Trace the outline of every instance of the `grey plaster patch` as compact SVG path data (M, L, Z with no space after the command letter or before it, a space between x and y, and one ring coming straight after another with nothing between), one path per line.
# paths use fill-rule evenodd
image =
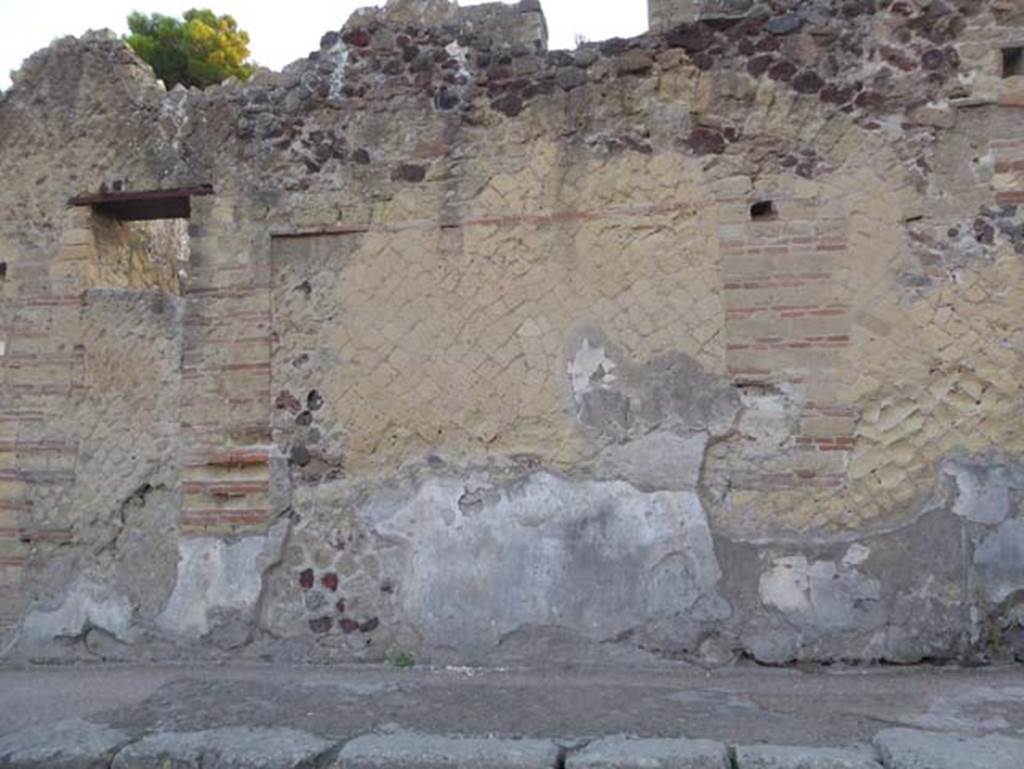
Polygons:
M25 618L22 628L23 639L28 641L52 639L66 637L78 637L91 627L101 628L120 640L129 641L133 635L131 626L133 611L130 601L123 596L115 594L111 588L84 575L70 589L60 606L51 610L34 610Z
M150 769L156 766L172 766L176 769L312 769L319 759L335 747L334 743L294 729L272 728L231 727L198 732L154 734L130 745L118 752L110 769Z
M1001 523L1011 513L1012 491L1024 487L1024 474L1019 469L1006 464L956 458L943 463L943 471L955 480L957 493L953 508L954 513L970 521L989 525Z
M113 545L115 583L118 593L130 598L139 619L151 620L165 604L175 584L178 556L177 518L178 506L176 496L166 485L156 486L145 484L123 503L118 516L125 522ZM174 482L169 479L165 482L170 485Z
M831 660L847 659L884 660L908 665L924 658L950 658L964 653L969 645L964 618L966 550L969 543L963 535L964 521L943 507L935 507L930 506L906 525L892 530L829 541L789 538L777 543L765 539L747 543L716 532L715 549L723 574L720 590L735 611L728 621L714 628L728 647L746 651L760 661L777 665L798 659Z
M1001 603L1018 591L1024 590L1024 521L1014 519L1005 521L983 539L976 549L974 555L974 564L977 574L990 602L997 604Z
M707 372L693 359L682 353L667 355L639 364L630 361L596 329L584 330L569 354L567 373L578 419L588 434L602 446L635 440L656 431L665 431L684 436L695 432L706 432L713 436L722 435L730 429L740 406L739 396L729 380Z
M683 436L667 432L656 432L624 444L609 446L598 459L598 471L602 477L625 479L644 490L692 490L696 488L704 458L704 451L708 438L706 432Z
M622 481L574 481L545 472L536 472L509 484L489 487L485 478L445 477L426 479L407 495L381 492L359 512L362 520L379 541L381 563L387 573L401 573L395 593L403 614L431 644L479 650L496 646L503 637L524 626L562 626L590 640L612 640L647 624L672 623L692 624L729 615L729 608L715 590L720 574L707 521L698 497L692 492L645 493ZM460 506L468 487L476 491L472 507Z
M906 729L884 730L876 736L875 741L887 769L1020 769L1024 760L1024 740L1000 736L967 737Z
M179 544L180 559L175 589L156 622L164 629L182 637L199 638L209 633L216 623L215 615L236 619L240 616L254 618L263 589L263 574L279 561L289 522L284 520L273 526L266 536L250 536L233 541L210 537L182 538Z
M729 381L706 372L694 359L682 354L666 355L639 365L629 360L597 330L589 329L583 332L570 351L567 372L577 420L585 433L600 448L594 468L601 478L624 480L643 490L691 490L697 486L707 444L711 437L722 435L730 429L740 408L739 397Z
M858 628L871 624L872 616L880 611L881 586L878 581L845 564L838 565L829 561L810 561L803 555L775 558L772 568L762 574L759 586L760 597L766 605L777 609L793 621L823 630L840 630Z
M736 769L882 769L871 752L840 749L765 745L741 746L736 748Z
M0 769L107 769L114 755L120 747L130 741L130 737L125 733L78 719L71 719L24 730L0 738Z
M730 769L729 756L725 745L711 740L667 739L632 739L625 737L615 737L595 741L567 758L566 769Z
M554 769L559 755L559 748L552 741L532 739L456 738L403 732L386 735L366 735L347 742L333 767L337 769Z

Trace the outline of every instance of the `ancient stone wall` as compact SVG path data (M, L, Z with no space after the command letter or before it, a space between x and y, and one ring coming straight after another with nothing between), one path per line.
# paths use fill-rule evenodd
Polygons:
M751 12L755 4L753 0L648 0L649 25L652 31L663 32L682 24L711 19L734 19L758 15L762 9ZM767 15L771 16L774 8L766 5ZM798 9L801 3L789 3ZM821 6L826 8L828 3Z
M1024 13L1015 1L758 3L725 11L701 5L686 24L652 6L652 34L547 52L543 16L535 2L460 9L446 2L396 2L358 14L302 62L203 91L165 90L122 44L103 33L59 41L27 61L0 108L0 255L0 639L13 658L253 656L312 659L379 659L395 654L475 662L629 649L723 661L987 659L1019 649L1024 633L1024 407L1024 217L1024 78L1014 71L1014 51L1024 44ZM215 194L193 198L188 222L125 223L67 200L102 189L165 190L205 186Z

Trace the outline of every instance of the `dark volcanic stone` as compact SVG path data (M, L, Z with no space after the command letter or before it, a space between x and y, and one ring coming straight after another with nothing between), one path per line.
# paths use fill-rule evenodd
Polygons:
M286 410L292 413L298 413L301 409L301 405L298 399L288 391L282 390L278 395L275 401L275 408Z
M765 73L774 61L774 57L768 54L763 54L754 57L749 60L747 65L747 69L750 74L755 77L759 77Z
M438 92L435 98L435 106L440 110L450 110L459 105L460 99L457 93L446 88L441 87Z
M991 223L981 218L977 218L973 223L973 229L976 240L980 243L990 245L994 243L995 235L995 230Z
M395 168L392 173L392 179L395 181L402 181L414 183L422 182L425 178L426 174L426 169L422 166L413 164L403 163Z
M292 447L289 457L290 463L300 467L306 466L310 463L311 459L310 453L306 447L300 444Z
M923 67L928 70L936 70L941 68L945 62L945 57L942 50L937 48L930 48L921 55L921 62Z
M771 79L786 82L792 79L796 72L796 67L791 62L785 61L779 61L768 70L768 74Z
M492 108L501 113L509 117L515 117L522 111L524 104L521 97L513 93L509 93L499 98L492 102Z
M346 33L343 37L344 42L350 45L361 48L369 46L371 39L369 34L366 30L358 29Z
M762 18L753 17L749 17L744 19L730 30L731 35L735 36L738 35L746 37L755 37L760 34L766 21Z
M853 18L862 15L875 13L876 9L874 0L850 0L843 4L842 11L843 16L847 18Z
M323 617L309 620L310 629L317 634L324 634L330 631L333 624L331 617Z
M690 134L685 143L696 155L721 154L725 151L726 145L725 139L717 129L699 126L693 129Z
M796 91L803 94L813 94L817 93L824 87L825 83L817 73L813 71L803 71L793 78L791 84Z
M334 572L327 572L321 578L321 584L327 589L333 592L337 591L339 584L339 576Z
M827 84L819 93L820 100L826 103L837 104L844 104L850 101L854 96L857 90L852 86L839 86L835 84Z
M665 38L667 45L674 48L681 48L691 53L696 53L707 49L714 41L714 32L704 26L699 24L680 26L666 33Z
M876 91L865 90L858 94L854 100L854 105L859 108L868 109L877 109L883 107L885 103L885 99L884 95Z
M693 56L692 61L695 67L696 67L700 70L705 71L712 69L714 65L714 58L707 52L702 52Z

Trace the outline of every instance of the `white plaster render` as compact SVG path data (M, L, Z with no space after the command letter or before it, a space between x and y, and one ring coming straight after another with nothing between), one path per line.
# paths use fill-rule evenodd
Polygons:
M707 521L698 497L692 492L643 493L625 482L574 482L542 471L483 496L483 504L466 513L458 505L468 485L465 479L431 479L421 484L410 498L378 498L360 513L380 542L383 562L402 571L397 594L404 615L435 645L458 643L461 647L492 648L503 636L525 625L548 625L566 627L592 640L608 640L645 623L685 616L693 620L727 617L729 610L716 589L720 574Z
M233 542L211 537L200 537L179 540L180 557L175 588L157 622L162 628L181 636L199 638L211 630L210 614L214 611L237 612L250 619L255 612L263 587L263 574L280 559L281 547L287 533L288 521L282 521L271 528L267 536L250 536Z

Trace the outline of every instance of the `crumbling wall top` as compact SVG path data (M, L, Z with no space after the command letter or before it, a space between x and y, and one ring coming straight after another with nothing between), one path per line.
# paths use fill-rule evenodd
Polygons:
M879 2L875 0L648 0L649 26L651 31L663 32L679 25L702 21L737 19L745 17L777 17L775 31L783 34L798 28L803 21L820 23L831 18L850 18L879 11L887 11L896 15L911 16L918 13L937 18L956 12L971 15L979 10L981 3L976 0L916 0L912 2ZM993 0L989 5L993 13L1005 24L1020 24L1024 16L1024 6L1017 0Z
M354 12L345 25L345 31L352 31L377 25L395 27L408 26L420 28L450 28L468 45L479 48L511 47L524 45L539 51L546 50L548 35L545 18L539 0L520 0L516 3L492 2L464 8L452 0L388 0L385 6L364 8Z
M690 23L701 19L732 18L742 17L748 13L754 4L753 0L648 0L649 24L650 29L657 32L664 31L682 23Z

